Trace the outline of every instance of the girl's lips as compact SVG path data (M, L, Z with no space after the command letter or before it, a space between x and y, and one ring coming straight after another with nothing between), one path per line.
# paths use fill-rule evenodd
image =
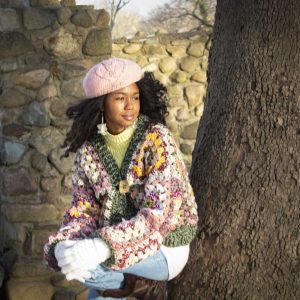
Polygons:
M126 120L130 121L134 119L134 115L125 115L122 117Z

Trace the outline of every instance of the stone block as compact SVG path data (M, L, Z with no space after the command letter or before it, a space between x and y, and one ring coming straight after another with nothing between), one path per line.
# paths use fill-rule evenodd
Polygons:
M205 94L206 90L206 87L202 84L200 84L196 86L190 86L185 88L185 93L189 107L194 107L202 103L203 102L203 98Z
M44 8L37 8L29 7L24 10L23 15L23 19L24 25L26 29L31 30L42 29L51 25L52 25L56 18L55 13L50 10L48 10Z
M37 151L35 151L31 156L31 164L35 169L39 171L42 171L47 168L46 167L48 163L48 161L47 156L46 156L42 154Z
M165 55L166 53L165 48L162 46L158 44L150 45L152 44L144 44L143 46L143 50L144 54L149 55Z
M9 108L23 106L27 104L31 101L30 97L16 90L12 89L5 89L1 95L0 98L0 103L3 107L7 107Z
M69 33L64 30L64 29L61 28L55 32L49 37L44 40L44 47L47 52L51 55L53 55L57 57L67 57L69 58L79 56L81 55L81 51L80 46L76 39Z
M123 52L127 54L133 54L137 52L141 49L142 45L140 44L135 44L133 43L128 45L123 48Z
M26 168L22 167L18 167L20 168L5 170L5 174L1 173L2 178L3 192L5 195L14 196L26 194L30 194L34 193L38 191L38 186L36 178L33 177Z
M55 86L56 85L50 84L49 85L43 86L39 91L37 95L37 99L39 102L44 101L44 100L49 98L56 97L57 95L57 90Z
M50 110L54 117L63 117L65 115L66 111L66 106L62 98L55 98L51 101Z
M63 82L61 89L63 95L69 95L73 96L77 98L84 98L84 92L82 86L82 78L74 78Z
M13 31L17 29L19 29L21 24L20 19L15 9L5 8L4 9L0 8L0 31Z
M57 17L58 21L61 25L65 25L69 22L70 18L72 15L72 11L67 7L63 7L58 10L57 10L56 14L57 12Z
M2 210L3 214L9 222L22 222L26 223L35 222L33 223L40 222L44 222L53 221L57 219L58 215L58 210L54 205L50 204L40 204L36 205L28 204L2 204Z
M166 48L167 52L171 54L172 56L172 57L176 58L180 58L186 55L186 46L182 45L175 46L169 45Z
M104 9L100 9L99 12L98 17L96 22L96 26L99 28L108 28L109 26L110 21L110 17L109 13L105 10Z
M198 128L199 124L199 121L197 121L185 127L184 128L182 134L181 132L181 136L184 140L185 139L195 140L196 138Z
M45 69L37 69L35 70L29 71L24 73L13 75L10 80L14 84L18 85L23 86L30 89L39 89L44 83L48 78L50 74L49 70Z
M55 7L60 7L60 0L30 0L30 3L32 7L40 6Z
M48 192L52 192L50 193L56 192L60 192L61 183L60 180L62 178L58 177L46 177L41 179L41 187L43 191Z
M205 83L207 82L207 78L206 73L205 71L201 72L197 72L192 75L191 80L198 82Z
M188 56L184 58L183 58L180 64L180 68L184 71L190 73L192 73L198 68L199 64L199 59L198 59L194 57Z
M70 157L60 157L64 154L65 150L61 148L57 148L53 150L52 150L49 156L49 159L50 161L60 173L65 175L69 173L70 173L71 170L74 163L74 154L70 153L69 156Z
M30 41L21 33L17 32L0 32L0 59L10 57L15 57L23 54L31 50L32 50L32 45Z
M205 48L203 43L197 42L199 43L192 43L189 47L187 51L188 54L195 57L200 57L204 55Z
M168 57L160 60L159 65L159 69L160 69L162 73L170 73L174 71L177 67L176 62L173 58L169 57Z
M52 297L54 293L54 289L51 285L51 284L43 282L20 282L12 279L7 282L7 287L6 287L8 299L13 300L27 300L31 299L46 300L52 299Z
M50 119L49 115L41 104L35 101L34 101L30 103L30 104L25 110L22 116L22 119L25 125L36 126L41 127L45 127L50 125Z
M28 148L28 146L21 143L15 141L5 140L3 144L3 148L1 150L1 163L5 165L9 165L18 163L22 158Z
M83 53L87 55L93 56L110 55L112 50L111 41L111 34L109 29L92 29L88 34L82 49Z
M187 155L191 155L193 151L193 146L189 144L185 143L181 143L183 144L180 144L180 149L183 154Z
M179 83L183 83L187 81L187 74L185 72L181 71L177 71L171 74L171 79L176 82Z
M23 126L18 124L12 123L13 124L8 124L3 126L3 134L6 136L11 136L19 138L21 138L24 136L30 135L30 130L29 130Z
M65 137L59 130L51 126L44 128L36 128L32 131L32 135L29 141L29 144L40 152L46 156L49 154L52 149L56 148L61 145L62 145Z
M83 27L87 28L91 26L92 26L93 22L91 17L88 13L88 12L84 10L80 10L71 16L71 21L74 25Z
M18 66L18 63L16 58L8 58L4 59L1 59L0 64L0 72L4 73L13 71L17 70Z

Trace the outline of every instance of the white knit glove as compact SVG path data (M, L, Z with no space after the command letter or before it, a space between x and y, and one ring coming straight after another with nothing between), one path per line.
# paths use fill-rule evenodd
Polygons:
M100 264L106 260L111 256L111 251L107 244L101 239L95 238L96 239L71 240L59 242L55 247L55 256L62 273L65 274L68 280L75 279L81 281L90 277L90 273L89 270L95 269L98 264Z

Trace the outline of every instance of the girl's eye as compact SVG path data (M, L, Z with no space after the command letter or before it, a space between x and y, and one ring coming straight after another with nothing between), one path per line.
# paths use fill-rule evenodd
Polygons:
M120 96L115 98L117 100L121 100L122 102L125 98L126 97Z
M137 101L139 100L139 96L137 96L133 97L134 100Z

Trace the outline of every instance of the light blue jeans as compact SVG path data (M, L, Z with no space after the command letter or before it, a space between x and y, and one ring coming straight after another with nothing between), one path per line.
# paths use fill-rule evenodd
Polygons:
M127 273L132 274L154 280L167 280L169 275L168 271L168 267L166 259L161 250L149 257L134 265L122 270L116 271L106 268L100 265L92 272L91 278L85 281L85 285L90 288L88 300L113 299L117 299L115 298L105 297L99 296L95 290L118 289L122 287L123 283L124 277L123 273ZM118 298L121 299L126 299L124 298Z

